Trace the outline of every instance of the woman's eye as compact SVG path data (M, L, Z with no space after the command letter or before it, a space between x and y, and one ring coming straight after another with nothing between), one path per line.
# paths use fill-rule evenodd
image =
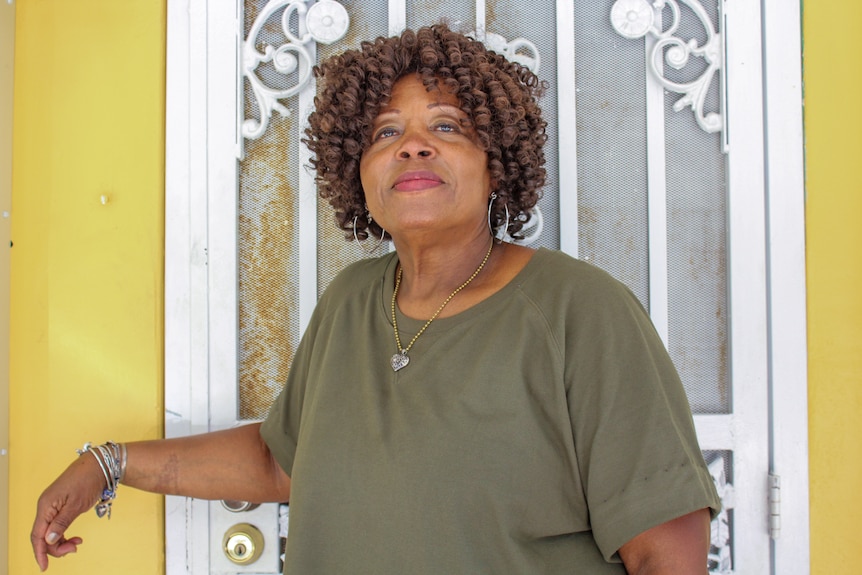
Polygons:
M383 128L376 132L373 139L378 140L384 138L390 137L397 134L397 131L393 128Z
M444 122L444 123L437 124L436 129L443 132L452 133L456 133L460 131L460 127L453 123Z

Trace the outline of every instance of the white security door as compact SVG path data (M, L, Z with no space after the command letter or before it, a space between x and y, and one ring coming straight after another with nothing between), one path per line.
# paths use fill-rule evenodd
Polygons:
M778 491L769 489L776 451L770 448L770 318L787 310L769 308L774 280L768 211L796 196L769 197L766 102L760 4L702 2L698 0L468 1L249 0L241 2L169 1L166 281L166 433L172 436L223 428L263 418L285 379L297 343L320 293L344 265L369 255L336 228L327 205L318 205L307 153L300 141L316 88L309 71L316 61L375 37L439 21L443 15L452 28L471 34L533 69L551 86L541 102L548 124L548 181L526 244L562 250L605 269L626 283L642 301L667 345L689 395L701 444L726 508L713 524L710 570L715 573L767 574L782 560L769 536L778 537ZM281 549L289 527L289 506L272 504L249 509L240 502L210 502L167 498L167 574L279 573ZM807 524L787 531L807 552ZM808 573L798 560L781 573ZM801 229L792 228L788 236L800 240Z

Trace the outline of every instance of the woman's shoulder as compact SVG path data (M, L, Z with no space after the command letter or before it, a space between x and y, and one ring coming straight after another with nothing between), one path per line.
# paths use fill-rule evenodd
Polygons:
M560 251L540 247L535 254L528 268L528 272L518 286L521 292L539 307L559 314L576 313L580 316L584 314L607 314L639 312L642 305L630 289L623 283L601 268Z
M623 325L629 326L644 325L648 322L648 315L642 303L629 287L606 271L592 264L558 251L541 249L534 255L534 271L520 287L521 293L548 317L563 324L596 333L613 330Z
M602 290L620 287L624 287L621 282L604 270L590 263L574 257L562 251L545 248L539 248L534 255L531 264L532 276L538 285L551 286L572 290Z

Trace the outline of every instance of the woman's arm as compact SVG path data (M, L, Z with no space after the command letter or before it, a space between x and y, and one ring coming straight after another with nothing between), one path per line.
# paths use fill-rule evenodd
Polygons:
M705 575L707 571L707 557L710 541L710 518L708 509L702 509L654 527L638 535L620 548L619 552L627 571L631 575Z
M289 500L290 479L273 458L259 433L260 424L251 424L227 430L174 439L145 441L127 444L128 457L123 485L155 493L186 496L204 499L229 499L254 502L280 502ZM38 501L36 517L31 533L31 541L37 562L43 571L48 567L48 555L59 557L75 551L82 540L78 537L65 538L65 531L78 516L94 506L106 485L104 474L92 454L84 453L65 470L43 493Z

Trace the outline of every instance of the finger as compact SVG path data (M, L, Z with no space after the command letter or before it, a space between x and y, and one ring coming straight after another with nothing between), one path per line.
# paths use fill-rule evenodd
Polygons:
M79 537L74 537L70 539L63 539L53 546L49 546L48 550L49 554L55 557L61 557L70 553L75 553L77 550L77 546L83 543L83 539Z
M36 561L42 571L46 570L48 565L48 551L47 530L49 522L40 515L38 513L30 534L31 543Z
M31 531L31 542L37 562L43 570L47 567L47 555L57 555L58 546L66 542L64 534L71 521L62 515L67 506L67 500L51 504L47 503L48 498L44 495L40 499L36 518Z
M78 545L83 544L83 539L79 537L75 537L68 539L61 539L55 542L54 544L46 545L46 552L42 557L42 559L37 561L42 571L46 570L48 566L48 556L52 556L58 558L62 557L71 553L76 553Z
M48 567L47 544L42 537L34 538L31 536L32 545L36 561L41 571L45 571Z
M63 512L67 508L64 508L54 519L48 526L45 532L45 540L48 545L55 547L65 542L65 532L71 524L72 520L78 516L77 512L71 517L66 517Z

